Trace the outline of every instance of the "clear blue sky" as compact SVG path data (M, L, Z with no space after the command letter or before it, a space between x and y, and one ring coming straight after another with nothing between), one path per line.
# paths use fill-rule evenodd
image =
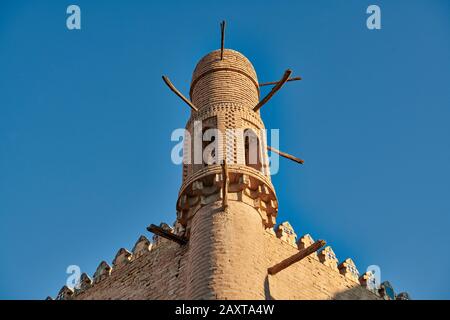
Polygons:
M289 84L261 110L267 128L280 128L281 149L306 159L304 167L281 158L280 171L273 179L280 203L278 222L289 220L299 235L306 233L327 240L341 260L351 256L362 273L371 264L380 265L383 279L391 281L397 292L408 291L414 299L450 298L450 138L450 1L245 1L157 2L145 1L13 1L0 2L0 255L0 298L42 299L49 295L55 296L67 279L66 268L74 263L91 275L101 260L111 261L120 246L130 249L141 234L149 235L144 228L151 223L174 222L175 204L181 180L181 168L172 164L170 134L176 128L184 127L190 112L162 83L161 74L167 74L182 91L187 93L193 68L202 56L220 46L219 22L224 18L228 22L226 46L241 51L253 62L261 82L277 80L288 66L304 81ZM82 12L82 31L69 31L66 27L66 7L78 3ZM366 7L377 3L382 9L382 30L371 31L366 28Z

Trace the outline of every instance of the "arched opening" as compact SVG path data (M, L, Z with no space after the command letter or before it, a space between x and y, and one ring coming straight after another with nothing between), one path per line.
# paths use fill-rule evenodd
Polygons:
M217 153L216 149L218 148L218 144L216 140L217 130L218 129L205 127L202 131L202 157L203 161L202 162L204 167L208 165L212 165L217 163L217 156L216 158Z
M253 168L261 172L262 167L261 154L261 150L260 141L257 134L251 129L245 129L244 132L244 139L245 165Z

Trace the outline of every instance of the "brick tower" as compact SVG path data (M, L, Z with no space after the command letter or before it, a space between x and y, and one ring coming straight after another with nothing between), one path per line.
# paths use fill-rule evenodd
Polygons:
M139 238L131 251L121 248L110 265L105 260L100 263L92 278L84 272L74 288L63 286L56 299L309 299L395 299L396 295L387 281L378 287L373 286L374 275L369 271L360 275L352 259L348 258L339 262L330 245L320 250L325 241L314 241L308 233L298 238L288 221L275 226L278 206L275 190L271 182L268 161L268 148L263 134L264 126L258 111L282 85L292 80L289 69L280 81L269 83L273 89L264 98L260 98L260 84L252 64L240 53L223 47L224 23L222 29L222 48L208 54L199 61L193 73L189 99L183 96L172 84L168 78L162 77L169 88L191 107L192 111L186 126L183 154L182 182L176 205L177 217L173 227L163 223L158 226L152 225L147 229L154 233L152 241L143 236ZM270 148L270 150L297 162L301 160ZM409 296L403 293L396 296L402 299Z
M191 143L191 155L184 154L190 164L185 164L183 170L183 180L177 205L178 221L186 230L185 236L189 238L190 254L188 265L188 278L187 297L193 299L215 298L264 299L264 282L267 272L263 266L264 248L263 233L265 229L273 227L277 210L277 201L267 164L267 150L260 136L264 126L259 113L252 110L259 102L259 86L255 70L250 62L239 52L232 50L224 50L221 59L221 51L217 50L206 55L197 65L193 74L190 91L191 99L198 111L193 111L186 127L192 138ZM213 161L209 164L204 161L195 161L195 143L198 133L205 133L211 128L218 129L222 134L222 139L215 139L217 149L216 160L225 159L226 164L222 161ZM249 139L255 139L256 149L250 150ZM256 151L255 160L250 164L251 151Z

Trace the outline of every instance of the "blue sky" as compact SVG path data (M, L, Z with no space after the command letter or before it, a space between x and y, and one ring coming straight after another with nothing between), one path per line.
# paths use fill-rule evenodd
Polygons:
M450 299L450 232L450 86L450 5L448 1L245 1L152 2L148 1L1 1L0 8L0 255L0 299L42 299L49 295L55 296L67 279L66 266L79 265L83 271L92 274L101 260L111 261L120 247L131 248L141 234L149 235L144 228L151 223L174 222L175 204L181 180L181 168L170 161L171 131L185 126L190 110L165 87L160 75L167 74L180 90L187 93L192 72L200 57L220 46L220 20L228 20L226 46L240 51L252 61L261 82L277 80L288 67L305 80L287 85L261 111L267 128L280 128L280 149L306 159L304 167L281 158L279 173L272 178L280 203L278 222L289 220L299 235L309 233L315 238L327 239L341 261L351 256L362 273L371 264L380 265L383 280L390 280L397 292L408 291L414 299ZM69 31L66 27L66 7L71 4L80 5L82 15L82 30ZM380 5L382 14L382 30L366 29L366 8L371 4Z

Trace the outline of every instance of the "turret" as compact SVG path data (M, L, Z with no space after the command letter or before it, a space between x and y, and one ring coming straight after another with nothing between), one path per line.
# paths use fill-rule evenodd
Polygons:
M192 112L187 124L183 160L183 180L177 204L178 222L185 227L188 236L190 232L192 216L202 207L217 201L223 201L226 196L228 201L238 201L244 203L258 211L263 226L268 228L274 225L278 207L275 191L270 179L264 127L259 111L253 111L259 100L259 88L256 73L250 61L237 51L225 49L221 60L221 50L213 51L202 58L195 68L192 79L190 93L192 102L198 110ZM226 165L227 177L223 176ZM228 187L224 191L225 181Z
M177 202L177 224L182 232L181 236L188 245L188 283L186 298L191 299L219 298L252 299L264 299L264 286L268 272L262 268L252 269L247 267L260 261L264 255L264 232L273 228L278 209L278 203L274 187L271 183L267 149L302 164L304 161L267 146L265 128L259 111L287 81L298 80L302 78L289 78L291 71L287 69L280 81L260 84L254 68L249 60L239 52L224 48L225 21L221 25L221 49L210 52L199 61L193 73L188 100L164 75L163 80L191 109L191 115L186 126L183 148L183 176ZM272 89L264 98L260 98L260 87L264 85L271 85Z

